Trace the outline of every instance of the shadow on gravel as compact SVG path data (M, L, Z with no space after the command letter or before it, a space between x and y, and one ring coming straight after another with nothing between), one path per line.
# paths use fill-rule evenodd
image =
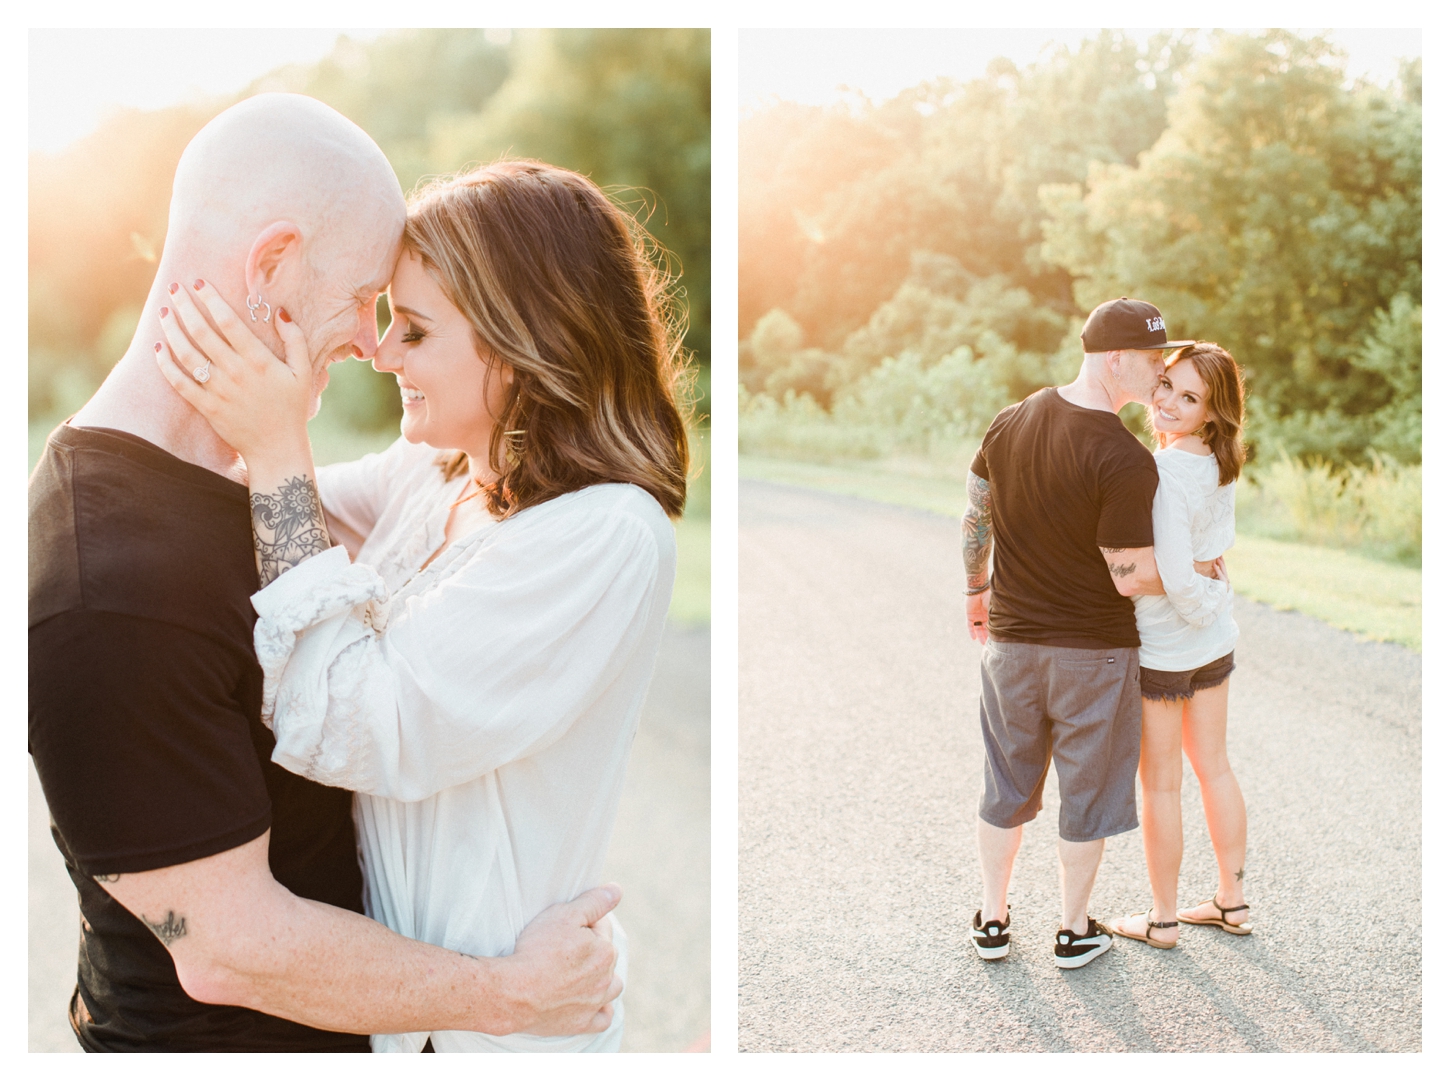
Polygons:
M1364 1037L1358 1026L1364 1020L1362 1008L1346 1005L1336 1010L1321 993L1316 991L1295 967L1277 956L1272 944L1248 935L1245 939L1221 942L1219 949L1231 949L1239 962L1251 964L1278 987L1284 997L1292 1000L1302 1010L1313 1017L1341 1043L1340 1051L1374 1053L1386 1050ZM1232 1007L1229 994L1224 992L1222 1009L1225 1015L1245 1025L1240 1031L1247 1034L1253 1023ZM1277 1051L1283 1049L1265 1035L1258 1042L1246 1035L1252 1051ZM1198 973L1207 986L1211 979L1200 969Z
M1004 966L999 963L985 968L985 974L992 991L1002 1009L1017 1019L1023 1027L1034 1033L1042 1046L1033 1049L1047 1052L1072 1052L1076 1050L1059 1022L1054 1004L1045 996L1025 969Z
M1039 1052L1070 1052L1101 1049L1100 1036L1088 1041L1071 1037L1062 1024L1062 987L1097 1027L1112 1033L1126 1050L1148 1052L1188 1050L1171 1039L1161 1042L1155 1036L1155 1024L1142 1016L1131 980L1123 970L1106 959L1080 970L1041 972L1024 966L990 965L980 970L1000 1008L1034 1036ZM1252 966L1275 987L1284 1002L1310 1016L1340 1043L1338 1050L1348 1052L1377 1052L1381 1049L1361 1033L1352 1008L1338 1009L1326 1002L1294 967L1278 957L1269 942L1252 939L1214 943L1214 952L1232 954L1229 963ZM1171 971L1175 979L1192 986L1216 1014L1223 1027L1243 1042L1243 1051L1271 1053L1291 1051L1236 1002L1237 980L1227 984L1185 950L1165 951L1154 959ZM1040 986L1043 979L1053 980L1053 987Z

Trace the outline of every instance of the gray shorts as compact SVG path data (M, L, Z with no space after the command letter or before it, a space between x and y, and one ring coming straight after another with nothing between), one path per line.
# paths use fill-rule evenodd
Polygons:
M978 811L982 820L1006 830L1032 820L1039 813L1050 759L1056 763L1060 791L1059 836L1071 842L1086 842L1136 829L1135 779L1142 736L1137 647L1098 650L989 641L982 653L980 718L985 749L984 788Z

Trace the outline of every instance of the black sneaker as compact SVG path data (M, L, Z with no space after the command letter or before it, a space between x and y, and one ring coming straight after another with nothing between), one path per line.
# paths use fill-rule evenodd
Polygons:
M1086 934L1078 935L1065 928L1060 928L1056 935L1054 951L1056 964L1059 968L1072 969L1083 967L1112 947L1112 932L1089 917Z
M981 922L982 911L977 909L972 926L972 936L974 947L981 958L988 960L1000 960L1007 956L1010 946L1010 934L1006 931L1010 924L1010 905L1008 917L1004 921L991 920L984 926Z

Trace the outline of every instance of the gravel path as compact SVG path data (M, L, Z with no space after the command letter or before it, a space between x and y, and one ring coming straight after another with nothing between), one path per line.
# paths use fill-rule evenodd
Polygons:
M624 1051L679 1051L700 1043L709 1025L709 630L670 627L667 631L632 752L614 838L606 862L605 878L620 882L626 892L618 914L630 937L631 967ZM29 771L29 1050L33 1052L80 1052L64 1014L75 982L78 917L74 891L49 833L48 812L33 767Z
M740 482L739 1047L749 1051L1420 1051L1420 656L1400 647L1365 642L1306 617L1240 600L1235 610L1242 632L1230 694L1230 753L1249 808L1247 890L1257 931L1239 939L1210 928L1184 927L1178 950L1160 951L1120 938L1112 952L1078 972L1057 970L1050 949L1058 918L1055 773L1050 775L1043 814L1027 827L1013 882L1013 951L1006 963L986 964L973 954L966 929L981 900L974 831L983 760L977 706L979 650L964 630L958 523L948 518L785 486ZM1150 899L1138 830L1109 840L1089 912L1103 919L1142 909ZM1216 881L1196 783L1185 763L1182 904L1209 896Z

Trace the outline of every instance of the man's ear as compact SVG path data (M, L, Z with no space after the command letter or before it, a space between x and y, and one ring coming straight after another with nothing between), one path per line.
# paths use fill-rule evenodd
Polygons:
M277 221L265 227L257 236L248 254L245 272L248 295L273 290L292 263L301 257L302 233L299 227L290 221Z

